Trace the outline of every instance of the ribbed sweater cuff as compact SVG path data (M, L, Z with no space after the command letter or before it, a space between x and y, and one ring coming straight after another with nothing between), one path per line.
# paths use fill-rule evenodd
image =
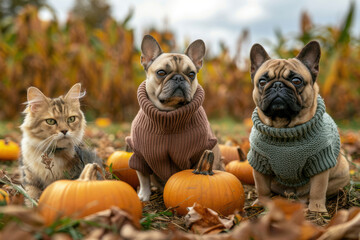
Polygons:
M144 173L152 174L153 173L152 169L151 169L143 158L136 153L134 153L131 157L129 161L129 167L133 169L141 172Z
M145 160L139 152L134 148L131 137L129 136L125 138L125 140L128 145L133 151L134 152L132 156L130 157L129 162L129 167L133 169L141 172L144 173L152 174L153 172L151 168L150 168Z
M334 152L331 146L329 146L321 151L315 155L310 157L307 162L307 168L304 169L304 173L306 177L311 177L327 170L335 166L337 162L337 156L334 155ZM328 159L325 162L324 159Z
M251 149L250 150L247 156L247 158L249 163L253 168L254 169L259 172L266 175L273 175L273 173L267 159L263 156L256 152Z

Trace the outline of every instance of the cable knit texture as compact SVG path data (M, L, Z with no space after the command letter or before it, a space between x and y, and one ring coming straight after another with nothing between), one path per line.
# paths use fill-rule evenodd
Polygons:
M134 152L129 162L130 167L141 172L146 173L155 174L166 182L171 175L182 170L194 168L200 159L201 155L206 149L210 150L216 145L217 140L212 132L205 112L202 105L205 95L204 91L200 85L198 87L192 101L188 104L173 111L159 111L149 99L146 92L146 80L138 87L138 98L140 109L131 126L131 136L126 138L127 144L131 147Z
M340 139L336 124L330 116L325 111L325 105L323 99L319 96L317 100L318 104L316 112L314 116L310 121L292 128L276 128L270 127L262 123L258 115L256 108L252 115L252 120L254 124L250 136L250 143L251 147L248 156L249 162L254 169L264 174L270 175L274 175L277 181L285 186L294 187L302 186L309 182L311 177L335 166L340 150Z

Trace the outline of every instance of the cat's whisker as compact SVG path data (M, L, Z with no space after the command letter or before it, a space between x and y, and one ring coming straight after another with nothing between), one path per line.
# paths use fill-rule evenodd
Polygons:
M75 148L76 146L77 148L78 144L75 140L71 139L71 142Z
M76 136L73 136L72 140L75 146L79 146L83 141L84 140Z
M56 144L57 142L54 135L53 136L53 137L51 141L44 150L43 152L48 152L49 147L50 149L49 154L53 153L54 149L56 148ZM54 143L55 140L55 145Z
M84 137L84 141L83 139L85 145L89 148L91 146L91 142L88 137Z
M52 137L54 136L50 136L44 140L41 141L37 146L33 152L32 157L32 158L36 159L34 158L40 158L41 154L45 151L47 151L45 150L47 149L43 150L43 146L51 144L52 140ZM49 141L49 144L48 143Z
M50 153L53 154L55 153L57 145L57 139L54 139L54 142L51 146L51 148Z
M52 136L50 136L45 139L41 141L40 142L35 149L36 153L38 151L41 151L42 147L45 146L46 142L51 140Z

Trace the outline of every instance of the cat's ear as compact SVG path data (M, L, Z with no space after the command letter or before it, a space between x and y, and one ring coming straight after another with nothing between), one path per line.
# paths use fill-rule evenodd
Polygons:
M47 102L47 98L38 88L34 87L29 87L27 91L27 100L26 104L27 104L31 112L36 112L41 106Z
M79 102L79 99L85 96L85 91L83 92L81 92L81 85L82 84L78 83L72 86L72 87L65 96L64 99L68 100L69 99L75 100L75 101Z

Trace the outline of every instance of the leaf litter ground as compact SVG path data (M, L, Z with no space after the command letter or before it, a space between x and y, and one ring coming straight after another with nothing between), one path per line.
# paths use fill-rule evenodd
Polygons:
M307 215L307 219L321 226L326 225L333 216L341 209L348 209L353 206L360 206L360 172L359 168L360 162L360 131L346 130L348 131L341 131L341 137L342 145L351 161L350 165L351 183L343 190L336 195L328 199L326 204L329 214L328 216L320 215ZM153 193L149 202L143 203L143 216L141 223L143 230L155 229L159 230L174 229L178 229L182 231L188 231L184 218L173 214L175 209L167 209L164 204L161 192L152 189ZM106 160L111 153L116 150L125 150L124 138L129 135L130 127L130 123L126 123L118 125L112 125L106 128L100 128L91 123L85 134L85 141L89 148L94 148L102 159ZM247 139L250 129L250 124L245 124L231 125L230 127L225 123L211 123L220 143L231 140L235 145ZM245 204L244 211L240 213L242 219L248 219L253 220L266 213L268 210L260 207L252 207L251 205L256 199L255 187L251 185L243 185L245 192ZM14 184L20 184L20 177L18 167L18 163L16 162L0 162L1 174L5 174ZM0 183L0 187L8 192L11 199L11 203L19 205L23 204L24 196L11 186ZM7 124L7 131L3 131L1 138L8 138L19 143L22 138L16 127L11 124ZM108 174L109 178L112 175ZM288 196L289 200L292 197Z

